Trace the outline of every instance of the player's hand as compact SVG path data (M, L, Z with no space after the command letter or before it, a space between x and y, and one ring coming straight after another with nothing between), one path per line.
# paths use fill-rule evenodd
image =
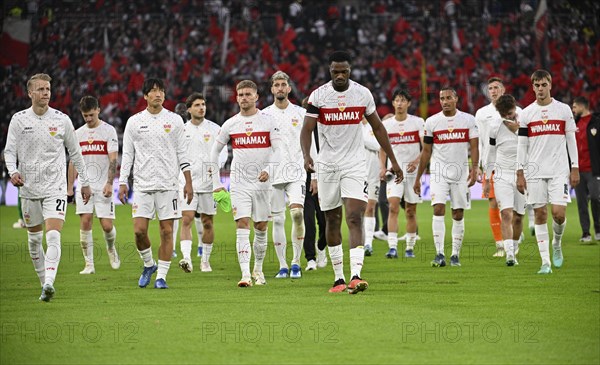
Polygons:
M87 204L89 201L92 195L92 192L90 186L82 186L81 189L81 193L83 200L84 204Z
M103 188L103 196L109 198L107 197L111 197L113 194L113 188L112 183L106 183L104 187Z
M421 195L421 183L420 178L417 178L415 181L413 188L414 192L419 196Z
M380 170L379 177L380 181L386 181L386 172L389 171L385 168L381 168Z
M525 194L525 191L527 188L526 182L523 171L522 170L518 170L520 171L517 171L516 185L517 189L521 194Z
M575 187L579 184L580 180L579 168L572 168L570 174L570 183L571 187Z
M417 161L411 161L407 166L407 173L413 173L417 169L419 162L419 160L415 160Z
M67 203L70 204L74 203L75 201L75 192L73 187L71 186L67 188Z
M477 172L476 181L480 183L483 183L483 175L484 175L482 170L481 170L478 166L476 170Z
M396 178L394 180L396 184L397 184L401 183L404 179L404 175L402 170L398 164L396 163L398 162L393 162L390 171L394 173L396 176Z
M16 187L20 187L24 185L24 180L20 174L21 173L15 172L11 177L11 183Z
M514 133L518 130L519 126L519 122L503 118L503 122L504 124L510 131Z
M314 196L318 194L318 186L317 181L316 179L312 179L310 183L309 192L311 192L311 195Z
M194 193L193 191L193 187L191 183L192 182L186 182L186 183L184 187L183 192L184 199L186 199L188 205L192 202Z
M304 159L304 166L305 170L309 173L315 173L316 171L314 168L314 162L311 156L306 156Z
M118 197L122 204L126 204L127 203L128 191L128 186L126 185L121 185L119 186L119 190Z
M468 183L468 187L470 187L474 185L477 180L478 171L480 171L478 168L476 169L472 169L469 174Z
M265 182L269 179L269 175L268 172L262 170L258 177L258 180L261 182Z

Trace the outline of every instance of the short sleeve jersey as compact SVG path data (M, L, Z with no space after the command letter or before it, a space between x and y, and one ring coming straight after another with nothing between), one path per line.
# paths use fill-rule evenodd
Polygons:
M275 171L274 180L274 184L302 181L306 181L306 172L304 168L303 156L300 144L300 134L303 124L306 111L307 110L290 102L285 109L281 109L273 104L263 110L274 117L276 124L280 131L281 141L281 159Z
M114 127L104 121L100 121L100 124L94 128L89 128L86 124L76 130L76 134L77 140L81 148L82 154L87 167L88 177L91 187L94 193L100 193L107 182L109 165L108 153L118 152L118 139L116 131Z
M476 111L475 118L479 134L479 157L481 162L488 155L490 134L492 128L498 127L498 121L501 117L494 104L492 102ZM516 114L521 116L522 109L517 106L516 109Z
M259 182L258 177L262 170L269 167L268 164L271 160L271 141L275 139L280 139L279 130L273 117L268 113L259 110L256 114L249 116L242 116L239 113L227 120L222 126L216 141L224 145L231 141L233 153L233 157L231 165L230 184L232 190L238 189L259 190L267 190L271 188L272 181L263 182Z
M478 132L474 116L470 114L457 110L455 115L449 117L440 112L426 119L424 137L433 141L432 154L430 165L431 175L439 176L450 182L466 181L466 175L463 173L468 172L468 165L469 143L470 139L478 138Z
M408 115L404 121L399 121L394 117L384 120L383 124L387 132L395 156L402 170L406 172L406 166L417 158L420 152L420 142L424 135L425 122L422 118L412 115ZM415 170L412 174L417 174Z
M576 126L571 109L567 104L552 99L551 103L545 106L541 106L534 102L524 109L519 120L521 128L526 128L528 140L527 166L526 178L549 178L568 175L570 170L566 142L566 133L576 131Z
M130 117L125 127L121 168L120 184L126 184L129 170L133 164L134 190L148 192L179 190L178 178L180 169L184 171L191 169L187 154L187 142L184 135L183 120L179 115L163 108L158 114L152 114L145 110Z
M502 121L502 118L499 118L490 123L489 143L493 141L495 143L496 151L496 160L494 169L496 177L505 178L509 179L514 178L517 167L517 143L518 139L516 132L510 131Z
M318 114L306 114L319 120L318 133L320 150L318 155L317 162L340 169L347 169L355 167L359 163L364 163L365 157L361 123L363 116L368 116L377 111L372 94L367 88L355 82L350 79L348 89L342 92L335 91L331 81L319 87L310 94L308 103L318 109Z
M209 173L209 169L211 165L210 156L212 148L221 129L219 125L205 118L198 126L189 121L184 126L184 134L188 147L187 153L191 166L191 172L193 189L194 193L207 193L213 191L213 181ZM180 187L184 187L185 179L180 172Z

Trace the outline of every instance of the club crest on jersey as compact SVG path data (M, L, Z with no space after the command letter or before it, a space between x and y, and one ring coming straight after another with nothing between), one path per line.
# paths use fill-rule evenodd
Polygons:
M541 113L541 117L543 124L546 124L548 121L548 117L547 110L542 110Z
M170 132L172 128L172 125L170 124L164 124L163 127L164 127L164 131L167 133L171 133Z
M53 137L57 134L58 130L58 128L56 127L49 127L49 134Z
M253 131L253 129L249 127L247 127L245 133L247 136L251 136Z
M343 112L344 111L346 107L346 103L342 102L338 102L338 109Z
M93 144L94 140L93 137L88 137L88 141L87 139L88 144Z
M207 142L210 140L211 136L211 134L207 132L208 133L205 133L203 137L206 143Z
M299 120L298 119L294 117L293 119L292 117L292 124L295 128L299 123Z

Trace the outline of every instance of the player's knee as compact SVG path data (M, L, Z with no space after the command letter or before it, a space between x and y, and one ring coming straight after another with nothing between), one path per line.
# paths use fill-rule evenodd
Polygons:
M290 208L290 213L293 223L299 226L304 224L304 212L303 208L292 208L291 210Z
M276 212L278 213L273 213L273 224L276 225L283 226L285 223L285 212Z
M346 213L346 221L349 227L354 226L358 226L362 224L362 218L360 212L361 211L352 211Z

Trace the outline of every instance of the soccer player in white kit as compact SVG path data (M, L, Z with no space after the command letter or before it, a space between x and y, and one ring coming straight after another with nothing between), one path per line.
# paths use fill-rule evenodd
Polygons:
M281 137L281 158L280 165L276 167L273 179L273 188L271 204L271 213L273 221L273 240L277 257L279 261L280 269L275 278L285 278L289 276L293 278L301 278L300 259L305 235L304 216L304 203L306 192L306 172L303 167L303 162L300 144L300 133L306 112L304 108L289 102L288 96L291 91L290 79L288 75L281 71L276 71L271 78L271 91L274 97L274 103L263 110L275 118ZM285 231L286 207L286 196L289 205L292 222L291 233L293 252L290 271L287 266L286 257L287 240Z
M371 125L375 136L383 150L390 155L393 173L396 174L396 182L403 180L403 174L394 156L387 135L378 115L372 94L367 88L349 79L351 58L346 51L334 51L329 58L329 66L331 81L314 90L309 96L307 112L301 134L301 144L304 157L304 167L308 172L315 173L315 164L310 154L313 131L318 121L318 133L320 148L316 163L317 180L320 204L326 218L326 235L330 257L334 271L334 285L328 292L342 292L346 290L352 295L368 289L368 283L360 277L364 259L364 238L363 219L368 197L367 170L361 122L364 115ZM347 287L344 275L341 229L342 205L345 205L345 214L349 232L351 280Z
M393 93L392 102L395 109L395 116L382 121L385 127L396 158L405 173L405 180L399 184L388 182L386 191L389 204L388 227L388 242L389 250L385 257L392 258L397 258L398 232L398 218L401 200L404 196L405 204L406 228L406 242L405 257L414 259L414 248L417 238L417 225L416 214L417 204L421 202L421 197L415 193L413 188L420 157L424 133L424 119L407 113L411 103L411 96L408 91L398 89ZM383 178L387 170L385 164L387 157L386 153L380 152L381 177Z
M128 178L132 167L134 179L132 213L136 246L144 264L144 268L138 282L139 287L144 288L149 284L153 273L157 272L154 288L167 290L166 277L170 266L173 249L173 220L181 217L181 208L179 202L178 182L179 170L182 170L186 181L183 194L188 204L193 200L193 192L189 160L187 156L187 142L185 138L182 117L162 107L165 97L165 85L161 79L149 78L143 82L142 91L147 104L147 108L129 118L124 131L122 159L119 182L119 198L124 205L128 194ZM158 255L158 264L153 258L148 232L149 221L158 215L161 240Z
M189 273L193 271L191 256L192 244L192 225L196 214L200 214L203 226L201 237L199 235L199 244L202 248L203 253L200 266L201 272L211 272L210 260L214 239L213 218L217 210L213 195L213 178L218 178L218 174L211 174L211 151L220 130L219 125L205 118L206 110L206 101L202 93L194 92L186 100L186 105L191 118L184 126L184 132L188 147L187 153L191 166L192 183L194 194L190 205L182 200L182 226L180 236L180 245L183 258L178 262L183 271ZM216 191L224 190L223 186L219 186Z
M450 262L451 266L460 266L459 256L464 236L464 209L470 209L470 195L469 188L475 184L477 175L478 149L478 132L474 116L456 109L458 98L456 91L450 87L445 87L440 90L439 97L442 111L428 118L425 123L424 144L414 186L414 192L420 195L421 191L421 177L431 159L430 175L431 203L433 207L432 230L434 242L437 254L431 263L433 267L442 267L446 266L444 251L445 225L444 219L447 195L450 195L453 222L452 229L452 251ZM473 167L469 166L469 148Z
M487 90L490 103L476 111L475 118L479 134L479 156L480 158L479 165L484 173L487 166L483 166L483 160L487 154L489 143L489 137L491 125L500 118L495 106L499 97L504 94L505 90L502 79L498 77L493 77L487 80ZM503 239L502 239L500 211L497 202L495 194L494 183L492 176L486 173L481 176L482 185L484 190L486 185L490 185L488 197L489 203L488 214L491 228L496 245L496 252L493 257L504 257ZM520 107L517 113L520 114Z
M373 252L372 244L374 239L376 206L378 200L380 185L379 170L379 157L380 147L374 135L372 128L364 116L361 123L362 127L365 152L365 160L367 171L367 197L368 199L363 221L365 236L364 248L365 256L371 256Z
M570 201L569 182L574 188L579 182L578 154L575 135L576 126L570 106L551 98L552 78L547 70L536 70L530 77L537 100L525 108L519 119L520 126L519 131L517 159L518 164L517 177L517 188L522 193L527 192L527 203L533 206L535 217L535 233L542 262L538 275L552 273L549 251L549 237L547 225L547 204L551 203L553 222L553 238L552 243L553 251L552 264L559 269L563 263L561 240L566 224L566 205Z
M517 264L516 255L522 230L522 224L526 203L525 196L517 190L516 183L517 131L519 127L516 101L513 96L505 94L496 99L495 105L500 117L490 122L489 131L489 144L486 155L482 161L486 169L485 173L492 178L495 186L495 195L498 207L501 211L501 225L503 244L503 250L506 254L506 266L513 266ZM489 196L492 184L485 184L484 189L484 196Z
M263 263L267 248L267 239L268 219L271 212L271 198L273 169L278 163L280 133L275 119L269 114L260 110L255 106L258 99L257 86L252 80L243 80L236 85L237 99L240 108L240 112L227 120L222 126L211 154L211 160L215 166L220 152L231 140L233 151L233 158L231 166L230 185L232 209L233 217L236 223L236 246L242 277L238 283L238 287L252 287L252 277L256 285L265 285L266 281L263 272ZM252 275L250 271L250 259L252 250L249 239L250 233L250 218L254 223L254 245L255 261Z
M116 173L116 167L118 155L118 140L117 133L114 127L99 119L100 107L97 99L92 96L84 96L80 101L80 108L85 124L75 131L88 171L88 176L91 186L93 195L89 204L84 204L80 196L76 196L76 214L80 216L80 242L85 262L85 267L79 274L94 274L95 270L93 250L94 243L92 229L94 211L99 220L103 232L110 264L113 269L119 269L120 261L115 245L116 237L116 230L114 226L115 212L113 198L113 184ZM77 176L72 161L69 161L67 192L68 196L73 196L73 184Z
M48 106L51 94L51 77L46 74L36 74L30 78L27 84L28 95L32 102L32 106L13 115L9 125L5 150L5 161L12 184L20 188L24 221L28 231L28 239L29 253L42 287L41 301L50 301L55 293L54 284L61 256L61 232L66 214L67 192L65 146L75 167L80 175L81 193L84 204L88 202L92 194L85 165L72 123L68 116ZM44 253L42 242L44 225L46 230L47 249Z

